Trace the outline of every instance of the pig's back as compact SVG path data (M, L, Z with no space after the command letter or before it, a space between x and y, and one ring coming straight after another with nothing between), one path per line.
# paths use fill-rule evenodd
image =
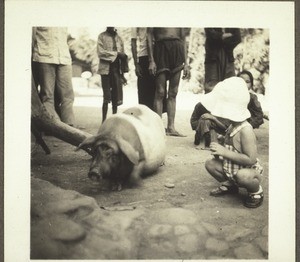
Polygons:
M145 158L145 169L143 173L146 174L156 171L163 162L165 158L166 151L165 132L161 118L154 112L144 105L139 105L128 109L121 113L116 114L106 119L97 132L104 136L113 137L117 135L121 135L125 139L133 145L140 154L140 158Z
M150 173L156 170L164 161L166 152L165 131L162 120L159 115L154 112L146 106L142 105L138 105L128 109L123 112L124 116L128 118L128 121L130 121L137 131L143 148L145 159L145 173Z

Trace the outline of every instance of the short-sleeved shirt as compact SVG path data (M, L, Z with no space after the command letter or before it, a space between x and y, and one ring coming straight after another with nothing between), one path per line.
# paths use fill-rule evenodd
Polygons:
M67 41L68 33L66 27L35 27L33 31L33 49L32 58L34 62L46 63L57 64L71 65L71 58Z
M148 56L147 43L147 28L145 27L133 27L131 31L131 38L133 39L137 39L138 43L137 50L137 56L140 57L144 56Z

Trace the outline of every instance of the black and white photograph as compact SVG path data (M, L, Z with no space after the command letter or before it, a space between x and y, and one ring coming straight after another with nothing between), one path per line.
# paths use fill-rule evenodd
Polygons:
M159 260L237 261L242 260L295 261L295 143L294 2L142 1L6 1L5 46L5 157L4 192L5 214L4 261L57 260Z

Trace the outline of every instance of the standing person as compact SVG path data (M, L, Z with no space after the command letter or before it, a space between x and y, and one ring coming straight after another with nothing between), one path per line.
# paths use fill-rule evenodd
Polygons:
M73 109L74 95L72 83L72 75L71 58L67 41L68 33L66 27L33 27L32 38L33 43L32 46L32 52L33 70L37 72L35 78L36 84L40 84L40 98L46 109L55 119L59 119L63 122L71 126L74 126L74 116ZM60 117L57 113L55 109L55 103L59 104Z
M205 28L206 39L205 44L205 85L204 83L205 93L210 92L218 82L222 81L228 77L235 76L235 72L233 51L236 46L241 42L241 36L239 28Z
M214 142L211 143L210 148L213 156L221 156L206 161L205 166L207 170L221 185L209 193L213 196L220 196L228 194L237 194L240 186L248 191L248 194L244 201L245 206L251 208L255 208L261 205L263 201L263 190L261 185L263 169L257 157L257 152L256 137L252 127L247 120L250 116L249 110L247 109L250 98L248 89L243 79L236 77L232 77L230 81L237 82L233 85L226 85L221 89L220 98L211 112L213 115L228 119L232 122L226 132L224 146Z
M166 91L167 93L167 114L168 120L166 134L172 136L185 136L178 132L175 128L176 98L178 90L181 73L183 69L183 79L190 79L190 69L188 61L186 46L186 34L184 28L148 28L149 57L150 61L149 70L151 74L156 76L155 83L156 89L154 101L154 109L161 117L163 110L163 101ZM167 81L169 81L168 88L167 85ZM155 42L154 47L153 46L153 41Z
M107 116L108 107L108 103L112 102L112 112L113 114L117 113L118 106L123 104L123 92L122 85L127 83L123 73L128 72L128 63L127 56L124 52L124 46L123 41L120 36L119 36L115 27L107 27L106 31L102 32L98 37L97 47L97 51L99 59L99 65L98 72L101 76L101 80L103 93L102 118L102 122L104 122Z
M148 49L147 28L145 27L133 27L131 34L131 47L135 68L135 72L137 77L138 99L139 104L142 104L147 106L153 110L155 90L155 80L154 76L149 74L149 62Z

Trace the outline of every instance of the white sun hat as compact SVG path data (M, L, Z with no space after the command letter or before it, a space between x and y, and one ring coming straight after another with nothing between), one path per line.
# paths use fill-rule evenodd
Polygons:
M221 82L220 81L210 93L204 96L201 102L206 109L211 112L212 115L228 119L236 122L240 122L244 121L250 117L251 115L247 107L249 103L250 99L250 95L247 86L245 82L242 78L238 77L230 77Z
M213 108L214 108L219 96L219 91L218 93L219 88L221 88L223 84L222 83L224 82L220 82L216 84L212 91L202 96L200 99L201 104L209 111L211 112Z

